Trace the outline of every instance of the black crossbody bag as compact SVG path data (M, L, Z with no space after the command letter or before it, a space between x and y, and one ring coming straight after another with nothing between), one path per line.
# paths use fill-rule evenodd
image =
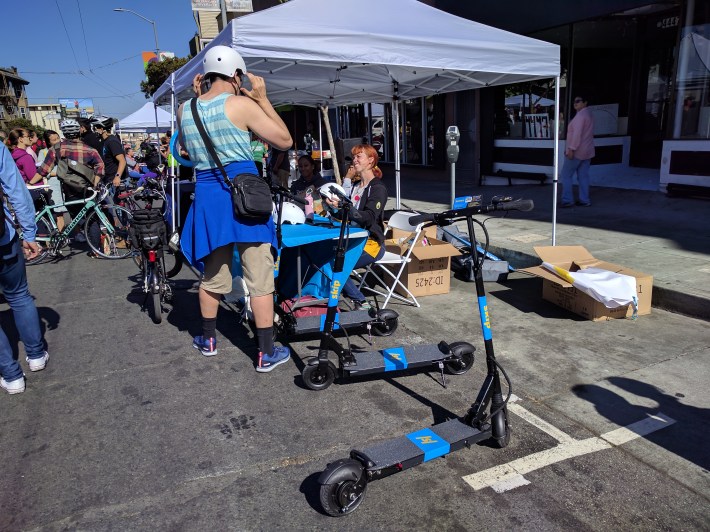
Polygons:
M242 219L247 219L255 221L261 220L265 221L272 213L272 199L270 186L263 178L255 174L247 173L238 174L234 178L230 179L226 172L206 131L197 111L197 98L192 98L191 103L191 109L194 121L209 153L221 172L225 182L230 190L233 207L234 217Z

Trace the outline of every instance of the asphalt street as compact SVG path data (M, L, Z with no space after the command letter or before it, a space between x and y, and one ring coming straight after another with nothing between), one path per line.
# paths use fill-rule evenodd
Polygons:
M292 342L293 359L269 374L255 373L256 348L248 331L228 308L221 308L218 323L219 355L207 359L191 348L191 335L200 333L195 277L185 268L176 281L174 304L162 325L154 325L142 308L133 262L91 260L79 249L62 261L28 268L51 357L46 370L27 374L27 392L16 396L0 395L0 451L4 470L0 478L0 530L473 530L706 530L710 521L708 456L710 322L657 309L635 321L587 322L540 299L540 280L514 274L504 283L486 283L496 354L512 380L516 404L511 409L512 439L504 450L483 443L369 485L364 503L355 513L336 519L319 509L317 477L330 461L347 457L350 451L464 414L481 386L485 365L473 284L453 279L450 294L421 298L422 308L392 305L401 315L395 336L373 339L376 348L464 339L478 347L476 364L467 374L449 377L447 389L440 385L438 371L339 381L320 393L305 388L300 377L305 358L315 355L317 337ZM473 489L484 471L496 478L508 468L516 473L506 487L492 482ZM7 305L1 305L0 318L14 345L18 340ZM352 345L368 349L368 335L351 335ZM654 425L646 431L637 427L644 419Z

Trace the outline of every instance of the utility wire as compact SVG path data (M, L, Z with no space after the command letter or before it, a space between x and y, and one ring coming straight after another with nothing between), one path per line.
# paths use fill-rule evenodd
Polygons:
M54 0L61 19L64 29L66 35L73 55L76 64L78 69L81 70L81 67L79 63L70 37L64 19L62 12L59 6L58 0Z
M30 71L22 70L19 72L23 74L44 75L81 75L81 70L73 71ZM135 54L135 55L109 63L108 64L95 67L91 70L93 71L109 67L141 56L141 54Z
M82 30L84 43L87 59L88 66L90 71L92 70L87 42L86 37L85 28L82 14L79 2L79 0L76 0L78 12L79 12L79 17Z

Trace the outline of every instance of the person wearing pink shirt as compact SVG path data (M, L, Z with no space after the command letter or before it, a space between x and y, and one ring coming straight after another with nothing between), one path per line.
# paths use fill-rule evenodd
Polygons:
M582 206L591 206L589 191L590 185L589 171L591 160L595 155L594 140L594 122L591 112L587 107L588 103L586 98L578 96L574 100L573 104L576 114L569 124L566 139L565 159L561 174L563 188L562 193L562 207L567 208L575 205ZM575 203L572 185L573 176L576 172L579 186L579 199Z

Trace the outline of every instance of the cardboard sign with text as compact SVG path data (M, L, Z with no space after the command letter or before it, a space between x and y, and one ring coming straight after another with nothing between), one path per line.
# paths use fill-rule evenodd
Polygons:
M406 265L399 280L417 297L421 296L448 293L450 289L450 261L452 256L461 254L455 247L448 243L431 238L427 238L428 245L422 245L421 240L417 242L410 256L411 260ZM408 250L407 242L401 243L397 240L390 239L386 241L386 251L402 255ZM400 266L388 265L388 268L395 276ZM396 291L402 295L406 295L399 286Z

